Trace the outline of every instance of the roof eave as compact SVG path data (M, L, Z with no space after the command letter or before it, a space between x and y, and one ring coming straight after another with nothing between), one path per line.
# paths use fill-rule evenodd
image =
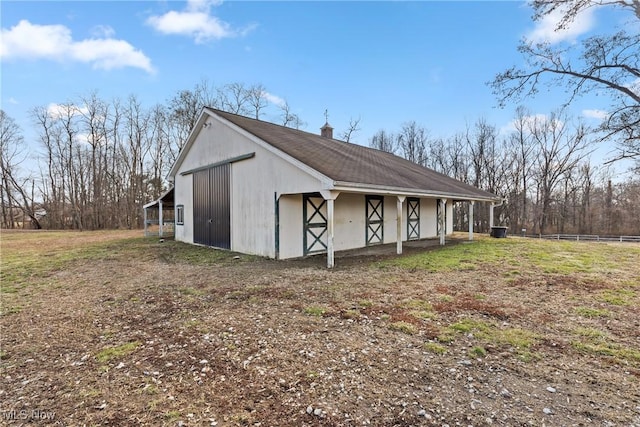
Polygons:
M415 196L435 198L451 199L469 201L492 202L501 201L503 198L496 196L492 197L488 196L475 195L447 192L438 192L421 189L413 188L394 187L361 183L357 183L340 181L336 181L331 189L338 191L364 193L369 193L408 196Z

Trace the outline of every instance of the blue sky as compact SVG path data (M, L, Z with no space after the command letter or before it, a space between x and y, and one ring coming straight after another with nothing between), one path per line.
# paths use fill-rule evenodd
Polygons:
M124 98L133 93L147 106L164 102L181 89L191 89L204 78L216 86L234 82L263 85L274 100L285 99L306 124L305 130L316 133L324 122L324 109L329 111L329 121L337 132L347 129L350 118L360 118L360 130L351 141L365 145L378 129L397 131L405 121L415 120L437 137L445 137L463 130L481 117L501 129L507 129L515 108L497 109L495 99L486 83L497 73L523 61L515 48L522 37L570 44L597 31L611 29L624 18L602 9L584 15L564 34L553 33L554 20L532 23L530 8L523 2L508 1L320 2L226 1L22 1L2 0L1 7L1 107L22 126L27 141L33 141L29 112L32 108L77 100L95 90L102 99ZM608 105L606 98L582 96L572 107L572 114L593 125ZM562 89L546 92L526 102L532 114L548 114L565 100ZM597 151L595 163L607 155L607 148ZM277 122L274 109L261 118Z

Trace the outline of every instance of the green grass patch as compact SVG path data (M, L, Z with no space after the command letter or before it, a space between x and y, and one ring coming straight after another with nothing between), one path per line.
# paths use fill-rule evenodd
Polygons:
M435 342L426 342L424 345L425 350L431 353L437 354L441 355L446 353L448 349L444 346Z
M635 363L640 363L640 350L626 347L613 343L604 340L600 340L596 342L592 341L578 341L578 340L571 343L573 348L580 352L602 356L608 356L623 361Z
M469 352L469 356L477 358L481 357L485 357L487 353L486 349L484 347L478 346L474 346Z
M592 339L604 339L607 335L606 333L600 330L593 328L578 327L574 331L574 333L582 337L584 337Z
M499 329L495 324L466 318L448 326L446 331L437 338L442 342L449 342L454 339L456 334L471 334L479 341L501 346L505 345L514 348L519 356L525 353L530 353L530 348L536 344L540 338L537 334L532 331L516 328Z
M402 307L408 309L408 314L416 318L427 320L431 320L437 318L437 313L433 311L433 307L430 302L422 299L412 299L406 301L402 303Z
M498 330L491 334L491 340L499 344L506 344L518 349L528 349L538 341L539 336L531 331L518 328L506 328L508 329Z
M362 300L358 302L358 304L360 307L365 309L370 308L373 306L373 302L369 300Z
M133 352L140 346L140 342L136 341L135 342L131 342L114 347L110 347L106 348L99 352L96 356L97 361L101 363L107 363L112 360L118 358L122 357Z
M416 326L410 323L402 321L398 321L389 324L389 329L400 332L410 335L416 334L417 330Z
M303 310L304 313L310 316L322 317L326 314L327 310L325 307L312 305L312 306L305 307Z
M623 306L631 305L632 299L635 298L636 294L634 291L627 289L609 289L604 291L599 295L598 299L604 302L608 303L612 305Z
M450 325L449 325L448 329L454 332L462 333L479 332L488 332L491 327L488 323L467 318L466 318Z
M349 309L341 312L341 317L345 319L353 320L357 320L361 318L361 314L359 310L355 309Z
M622 247L597 243L559 241L538 239L493 239L481 237L471 243L453 244L413 255L400 257L379 263L379 267L393 266L408 269L421 269L434 272L457 270L473 270L488 264L499 265L505 278L524 276L532 272L540 272L550 274L571 274L604 273L614 271L634 271L640 259L640 249L633 247Z
M202 290L190 287L182 287L184 288L179 288L178 290L182 295L193 296L200 296L205 294L206 293Z
M586 318L590 318L609 317L611 313L608 309L600 309L588 307L577 307L573 310L579 315Z
M434 272L442 271L461 270L474 270L480 265L487 263L498 262L505 259L508 255L508 249L511 245L510 241L506 239L480 239L469 243L450 245L429 250L423 252L418 254L400 257L382 262L377 265L382 266L395 266L408 269L421 269Z

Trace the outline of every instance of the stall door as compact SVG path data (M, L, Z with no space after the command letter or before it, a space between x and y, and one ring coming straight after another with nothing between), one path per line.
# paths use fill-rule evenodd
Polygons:
M407 240L416 240L420 238L420 199L416 198L407 198Z
M382 244L384 239L383 233L384 223L384 219L383 212L384 206L383 202L384 200L382 196L367 195L366 198L366 242L367 246L371 245Z
M441 199L437 199L436 203L437 207L437 213L436 217L437 223L437 236L440 236L442 230L444 229L446 235L446 207L442 210L441 203Z
M230 249L230 163L193 173L194 243L220 248Z
M303 239L304 255L327 251L327 209L326 202L319 193L303 194Z

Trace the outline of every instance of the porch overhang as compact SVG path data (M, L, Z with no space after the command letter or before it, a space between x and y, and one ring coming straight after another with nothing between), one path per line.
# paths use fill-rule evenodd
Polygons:
M174 219L167 218L164 214L165 210L170 211L174 211L175 208L174 197L175 192L173 187L172 187L161 195L158 199L143 205L144 217L144 230L145 236L150 236L149 226L158 224L158 233L159 237L163 237L165 233L165 227L174 224Z
M490 193L484 194L469 194L431 191L427 190L344 182L335 182L328 188L314 192L326 202L327 215L326 222L327 243L326 247L327 267L332 269L335 265L334 224L334 216L335 204L341 193L392 197L396 197L396 254L402 254L403 250L402 230L406 224L403 218L403 207L407 200L421 199L432 199L438 201L438 211L443 213L437 217L438 225L438 240L441 245L445 245L446 229L446 218L444 214L448 204L456 202L465 202L469 204L468 210L469 216L469 240L473 240L473 214L475 202L482 202L493 203L503 199ZM275 193L276 206L281 195L289 195L298 193Z
M446 199L454 201L498 202L502 200L500 196L492 195L468 194L457 192L451 192L433 191L415 188L393 187L359 183L345 182L336 181L330 190L342 192L398 196L413 197L421 197L441 199Z

